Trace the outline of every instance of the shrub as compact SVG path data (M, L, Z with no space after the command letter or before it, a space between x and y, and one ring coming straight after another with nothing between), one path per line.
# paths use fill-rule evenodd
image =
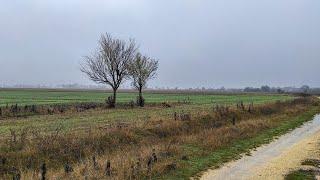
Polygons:
M137 96L136 102L137 106L144 107L145 103L145 99L141 96Z
M113 108L115 107L115 100L113 96L109 96L106 100L106 105L107 103L108 107Z
M164 102L163 101L162 106L166 108L170 108L171 106L169 103L165 102Z

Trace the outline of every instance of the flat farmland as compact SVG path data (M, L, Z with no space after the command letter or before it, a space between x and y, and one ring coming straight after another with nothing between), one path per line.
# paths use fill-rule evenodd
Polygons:
M23 111L32 105L39 109L35 113L23 116L6 116L2 113L0 120L0 157L5 158L7 162L0 172L0 179L10 179L15 172L10 171L10 166L18 169L24 179L37 179L40 165L46 163L48 170L47 176L59 179L83 179L83 177L89 177L93 179L106 179L104 168L98 168L94 166L106 167L106 163L111 163L112 171L109 176L113 179L129 179L133 175L140 179L147 177L151 179L188 179L196 175L201 171L234 159L251 148L270 141L273 137L287 132L312 118L314 114L319 112L319 99L312 97L302 98L284 94L221 94L169 92L147 92L143 94L147 102L145 107L132 106L127 103L134 100L138 93L132 92L118 92L118 106L114 108L109 108L103 105L79 111L75 107L83 102L95 102L102 103L111 93L102 91L29 89L1 89L0 94L1 109L8 109L14 112L16 105ZM69 109L42 114L41 108L61 107L61 104L68 104ZM150 155L157 156L158 160L149 165ZM66 173L66 164L73 167L74 171ZM132 168L136 171L128 172L134 162L139 164ZM141 163L141 168L137 166Z
M189 113L193 116L196 116L200 113L209 111L217 104L224 105L226 104L235 106L237 102L242 101L246 104L253 102L255 104L262 104L274 102L279 100L284 101L294 98L292 96L271 94L232 94L226 95L177 93L172 93L145 93L144 96L147 103L159 104L163 102L176 103L172 108L165 108L161 106L147 106L144 108L128 108L104 109L94 109L81 112L69 112L60 114L48 115L36 115L23 118L12 118L0 120L0 134L8 134L11 129L21 129L25 128L40 129L47 132L55 131L57 127L62 127L64 131L82 131L91 128L102 128L110 124L119 122L124 123L142 123L151 119L165 120L172 119L175 112L180 112ZM15 89L10 90L0 90L0 106L18 104L19 106L37 104L35 105L58 104L66 104L82 102L104 102L104 99L111 94L106 92L98 91L81 91L59 90L47 90ZM136 98L136 93L132 92L122 92L118 94L118 103L127 103ZM189 103L177 103L187 100Z
M66 90L31 89L0 89L0 106L12 105L16 104L21 105L27 105L52 104L75 103L84 102L104 102L106 98L111 95L111 93L102 91ZM217 94L195 93L186 93L172 92L168 93L158 92L148 92L144 93L144 97L147 103L158 103L167 102L172 103L179 102L188 101L192 104L210 104L214 103L225 104L236 103L234 102L242 101L246 103L254 102L259 104L279 100L287 100L293 98L287 95L267 94ZM118 103L127 103L131 101L136 99L137 94L133 92L120 92L117 97Z

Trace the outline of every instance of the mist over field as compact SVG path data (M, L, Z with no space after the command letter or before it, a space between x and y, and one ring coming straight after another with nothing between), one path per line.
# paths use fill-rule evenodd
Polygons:
M121 39L135 38L142 52L159 60L158 78L149 83L151 87L219 87L223 86L228 87L260 86L266 84L273 86L299 86L306 84L319 87L320 47L320 1L304 0L264 0L260 1L250 0L233 1L225 0L214 1L206 0L198 1L186 0L182 1L174 0L155 1L145 0L138 1L130 0L71 0L67 1L59 0L51 0L47 1L35 0L21 1L17 0L1 1L0 15L0 84L57 84L70 83L93 84L79 69L79 64L84 56L94 51L101 34L107 32ZM124 85L129 87L129 82Z

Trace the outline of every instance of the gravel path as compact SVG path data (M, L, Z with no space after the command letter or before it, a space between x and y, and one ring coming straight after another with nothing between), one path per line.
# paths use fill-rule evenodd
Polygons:
M267 145L257 148L257 150L252 152L251 156L246 156L236 161L225 164L222 168L205 172L201 178L203 180L227 180L260 179L283 179L283 176L293 169L298 168L303 160L319 155L320 129L320 115L317 115L313 120L287 134L282 136L278 139Z

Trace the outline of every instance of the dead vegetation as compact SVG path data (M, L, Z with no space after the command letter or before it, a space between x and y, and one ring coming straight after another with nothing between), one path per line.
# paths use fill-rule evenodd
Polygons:
M100 110L114 108L109 104L113 102L112 95L106 99L105 103L87 102L64 104L39 105L33 104L35 105L22 105L16 104L0 107L0 120L3 119L15 117L16 118L22 118L30 116L39 115L51 115L69 113L77 113L86 111L96 109ZM169 108L175 105L180 105L184 102L172 102L170 103L166 102L160 103L162 104L156 103L148 103L148 107L164 107ZM138 107L140 106L136 101L136 103L132 100L127 103L118 103L117 108L120 109L125 109Z
M95 103L91 102L85 103L86 102L82 103L64 104L41 105L20 105L16 104L12 105L7 105L3 107L0 107L0 120L1 118L20 117L25 117L35 115L45 115L50 114L48 115L57 114L61 114L67 112L82 112L90 109L103 108L107 108L106 104L102 103Z
M213 105L212 111L193 116L187 112L175 112L172 119L162 120L152 119L140 124L128 123L124 124L118 123L112 124L102 129L88 129L84 132L63 132L60 126L51 134L31 129L11 130L10 137L4 139L0 145L0 177L33 179L40 177L55 177L59 179L81 179L85 178L96 179L108 178L117 179L143 179L149 177L159 177L185 165L180 160L187 161L190 156L196 156L185 149L185 145L197 146L206 149L199 155L204 155L237 139L253 136L261 131L275 126L279 120L278 116L294 116L306 110L311 106L319 106L318 100L311 97L307 97L285 102L278 102L264 105L244 104L240 102L233 106Z

